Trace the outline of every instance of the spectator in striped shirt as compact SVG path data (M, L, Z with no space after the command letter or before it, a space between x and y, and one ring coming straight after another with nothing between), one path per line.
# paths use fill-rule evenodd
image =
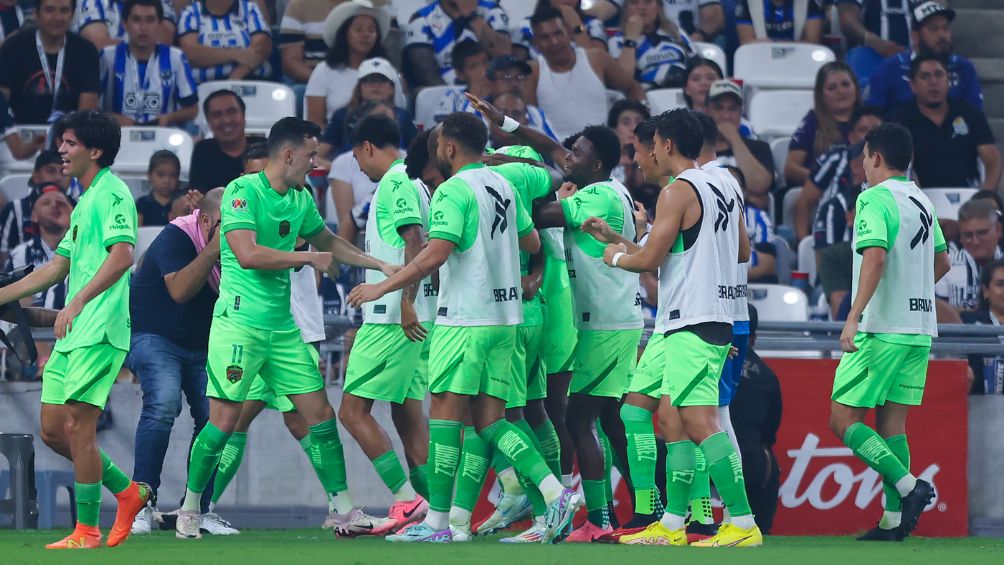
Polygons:
M24 15L22 9L18 4L18 0L0 0L0 44L9 36L22 27L24 20Z
M687 60L694 55L693 45L674 23L665 17L662 7L662 0L625 0L625 8L620 32L609 39L609 49L611 56L617 59L620 66L646 88L662 88L683 86Z
M219 80L239 80L251 78L271 78L272 70L268 62L272 49L272 42L267 21L258 6L250 0L196 0L183 11L179 19L178 43L187 56L194 70L194 76L197 83Z
M494 2L483 0L436 0L413 14L407 26L402 66L408 83L417 89L424 86L454 84L455 74L451 61L452 48L456 43L468 39L480 42L492 57L511 53L508 17L502 8Z
M315 67L325 59L328 52L328 46L324 40L325 21L335 7L346 2L342 0L290 0L282 16L279 33L278 43L281 60L282 72L287 78L296 83L307 83Z
M25 197L6 203L0 213L0 255L5 257L18 245L36 235L35 226L31 218L32 210L35 202L42 193L42 188L47 186L58 185L65 193L68 185L68 179L62 174L62 159L56 150L47 150L42 152L35 158L34 169L29 180L29 192Z
M183 52L179 49L156 41L157 33L164 16L161 0L127 0L122 9L128 41L103 48L101 63L101 77L104 109L111 113L121 126L142 125L156 125L161 126L180 125L193 121L197 115L197 92L191 69Z
M749 265L748 282L753 283L777 283L776 261L777 251L774 242L774 232L772 223L766 210L752 203L746 186L746 178L741 169L733 166L726 166L727 170L737 179L743 191L744 199L744 215L747 231L751 240L752 247Z
M79 0L75 10L73 30L92 43L100 50L108 46L118 44L125 41L127 37L125 7L126 2L121 0ZM174 6L170 0L156 0L161 6L163 14L154 33L156 42L172 45L177 28Z
M51 261L55 250L67 232L73 207L73 203L57 183L46 183L39 187L39 194L31 206L30 220L33 225L32 236L12 249L5 265L8 271L31 264L37 268ZM57 309L63 308L66 294L66 280L65 280L26 299L33 306Z
M954 310L960 312L972 311L977 309L981 295L980 282L981 271L990 261L1004 259L1004 255L998 243L1003 235L1000 221L1001 213L992 201L985 199L970 199L959 209L958 220L959 237L962 249L957 248L951 251L951 269L935 287L935 296L946 301Z

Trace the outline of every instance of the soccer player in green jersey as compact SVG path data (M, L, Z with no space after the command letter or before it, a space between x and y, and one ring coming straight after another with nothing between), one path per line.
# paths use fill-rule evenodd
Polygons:
M96 425L127 352L130 344L129 303L129 276L137 230L137 213L129 187L109 170L119 150L121 135L119 127L106 113L93 110L72 113L65 118L65 130L59 151L63 161L63 175L77 178L85 191L71 215L70 229L56 250L52 261L18 282L0 290L0 305L37 293L70 276L66 305L55 320L56 345L43 373L41 421L42 438L54 451L72 461L74 467L77 522L74 532L64 539L45 547L52 549L98 548L101 536L98 526L102 484L114 493L119 503L115 521L107 540L107 546L117 546L129 536L133 519L150 497L149 486L131 481L97 445Z
M455 476L460 458L462 421L468 414L473 418L477 433L538 487L547 505L545 541L550 541L567 529L580 500L577 494L563 487L523 432L504 419L504 412L511 382L511 365L518 324L522 321L518 248L537 253L541 244L528 214L506 179L481 163L488 137L484 123L469 113L452 113L442 122L434 157L446 180L436 190L430 209L430 244L397 274L379 283L358 285L349 295L349 303L355 306L380 299L387 294L414 284L439 269L440 287L436 328L432 336L429 373L431 391L429 469L429 512L425 520L387 539L408 542L450 542L449 516Z
M309 264L318 271L332 273L339 262L392 274L399 268L365 254L327 229L309 192L303 189L307 173L313 168L318 145L318 128L302 119L286 117L273 124L267 140L269 159L263 172L238 178L227 185L222 202L221 284L210 335L207 369L209 377L210 421L195 440L191 452L186 497L178 516L176 536L183 539L199 539L199 499L238 420L242 403L256 377L263 378L276 394L287 395L309 427L311 443L324 473L322 483L333 496L333 505L341 520L334 530L342 536L368 532L380 524L352 504L346 484L344 457L335 414L326 396L316 350L304 343L290 313L290 269ZM294 251L297 236L304 238L318 251Z
M909 131L899 124L884 124L867 133L864 144L864 168L869 187L857 198L854 231L854 282L851 307L840 337L843 352L833 383L830 428L857 456L882 476L886 498L885 511L879 525L858 539L865 541L901 541L915 529L921 514L934 495L933 485L910 474L910 455L906 434L906 420L910 407L921 405L932 338L937 335L933 285L950 270L946 243L931 202L906 175L913 155L913 141ZM869 409L875 409L877 430L863 423Z

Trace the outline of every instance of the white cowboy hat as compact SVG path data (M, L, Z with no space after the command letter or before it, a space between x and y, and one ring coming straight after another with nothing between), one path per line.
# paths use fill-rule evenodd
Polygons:
M381 6L387 2L376 0L350 0L335 7L326 18L323 35L323 39L330 49L334 44L338 30L350 19L358 15L366 15L371 17L375 20L382 40L386 38L390 28L391 15Z

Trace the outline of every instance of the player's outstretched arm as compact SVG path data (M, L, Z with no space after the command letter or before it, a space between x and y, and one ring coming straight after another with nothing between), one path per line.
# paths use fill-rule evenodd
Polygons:
M321 251L330 253L335 261L357 267L381 271L388 277L399 270L400 266L388 264L367 254L344 239L333 233L325 227L316 235L308 239L311 245Z
M404 288L423 279L439 269L446 261L457 245L449 240L441 239L431 239L426 247L412 261L380 283L374 284L359 284L350 293L348 297L349 304L356 308L364 303L376 300L388 293Z
M531 147L542 155L550 156L554 163L563 163L570 153L567 149L545 134L533 128L521 126L509 117L510 125L517 127L510 132L519 138L527 145ZM506 130L505 122L507 118L504 114L490 103L468 92L464 94L474 107L492 123Z
M412 341L423 341L427 334L426 328L419 322L414 302L421 282L417 282L410 285L405 286L401 295L401 326L407 338ZM425 243L424 228L419 224L412 224L399 227L397 231L405 243L404 258L405 265L409 263L420 254Z
M69 259L59 254L54 254L53 260L32 272L21 280L0 289L0 305L15 301L25 297L33 295L52 286L60 281L64 280L69 273L70 263Z
M246 269L267 270L283 270L310 265L323 272L327 271L331 263L331 258L330 254L305 251L286 252L263 246L257 246L255 230L237 229L225 233L228 244L242 268Z
M124 275L133 264L133 243L120 242L112 245L109 249L109 253L96 273L62 310L58 314L54 324L55 337L62 340L72 328L73 321L87 303L109 288Z
M657 271L669 252L680 231L685 212L691 205L696 204L696 194L685 181L676 181L660 192L656 207L656 218L645 244L636 252L630 254L625 244L613 244L608 246L604 253L604 261L609 265L633 272Z

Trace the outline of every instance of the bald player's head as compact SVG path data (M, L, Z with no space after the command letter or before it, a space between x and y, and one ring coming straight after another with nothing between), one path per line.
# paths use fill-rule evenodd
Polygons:
M221 218L221 202L224 191L223 187L217 187L207 192L204 196L200 206L198 220L200 229L206 242L210 242L219 230Z

